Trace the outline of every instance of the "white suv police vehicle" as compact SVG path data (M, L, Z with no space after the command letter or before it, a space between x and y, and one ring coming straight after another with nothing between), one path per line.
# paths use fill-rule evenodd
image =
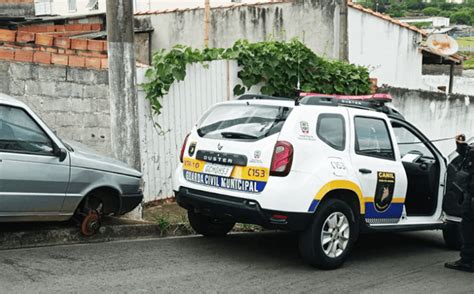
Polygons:
M388 95L360 96L343 97L339 96L308 94L296 101L289 99L257 95L245 95L236 100L217 104L207 111L185 139L180 156L182 164L176 171L174 187L178 204L188 210L189 222L195 231L206 236L226 235L236 222L262 225L266 228L282 229L300 232L299 249L304 260L314 266L324 269L337 268L343 264L360 232L381 231L402 231L444 229L446 241L451 245L457 242L456 226L447 226L447 217L442 208L447 166L447 161L434 145L399 113L384 103L392 100Z

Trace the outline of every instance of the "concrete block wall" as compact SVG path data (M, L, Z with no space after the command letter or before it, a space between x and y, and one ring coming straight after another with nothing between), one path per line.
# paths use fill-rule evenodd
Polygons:
M87 145L100 153L107 155L111 153L110 140L110 105L108 95L108 72L103 70L87 69L17 62L0 61L0 92L13 96L24 102L31 108L63 139L76 141Z
M35 14L35 9L34 0L0 0L0 14L2 14L10 16L34 16Z
M340 13L341 0L283 0L281 1L254 3L234 3L230 5L212 7L210 17L209 40L209 47L218 47L227 48L233 45L238 39L246 39L253 43L267 40L276 40L287 41L297 37L319 55L334 59L339 58L340 28ZM151 40L151 48L153 52L162 49L169 49L175 45L180 44L192 46L198 48L204 48L204 8L166 10L160 11L150 11L135 14L135 21L154 27Z
M446 95L443 93L432 92L420 90L413 90L398 88L386 88L379 91L391 93L393 100L393 104L405 117L409 121L422 131L430 140L440 139L453 137L458 133L465 133L468 138L474 137L474 100L474 96L462 95L457 94L451 95ZM447 156L455 150L454 138L449 140L434 143L443 154Z

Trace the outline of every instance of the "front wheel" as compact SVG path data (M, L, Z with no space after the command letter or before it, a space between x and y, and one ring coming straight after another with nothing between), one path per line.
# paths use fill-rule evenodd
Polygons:
M443 230L443 235L446 247L450 249L457 250L461 249L462 243L462 238L460 224L458 223L452 222L448 222Z
M235 224L235 222L231 222L227 221L217 218L210 217L199 213L195 213L194 211L188 210L188 219L192 228L199 234L210 237L224 236L231 231Z
M357 226L355 214L349 205L343 201L336 199L329 199L321 204L310 227L300 235L299 244L300 253L304 260L309 264L318 268L327 270L331 269L335 269L343 265L349 254L357 237Z

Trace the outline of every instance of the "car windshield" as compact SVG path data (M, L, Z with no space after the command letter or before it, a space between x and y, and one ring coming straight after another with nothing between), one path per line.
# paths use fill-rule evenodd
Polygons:
M256 105L248 103L246 104L235 104L219 105L215 107L204 116L198 127L198 134L202 137L220 139L224 138L229 139L240 139L257 140L274 134L279 132L292 109L288 107L264 105Z

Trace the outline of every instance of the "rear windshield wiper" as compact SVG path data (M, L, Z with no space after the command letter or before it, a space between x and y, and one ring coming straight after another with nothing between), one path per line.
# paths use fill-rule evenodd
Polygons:
M260 138L256 136L243 133L235 132L221 132L220 134L225 138L243 139L257 139Z

